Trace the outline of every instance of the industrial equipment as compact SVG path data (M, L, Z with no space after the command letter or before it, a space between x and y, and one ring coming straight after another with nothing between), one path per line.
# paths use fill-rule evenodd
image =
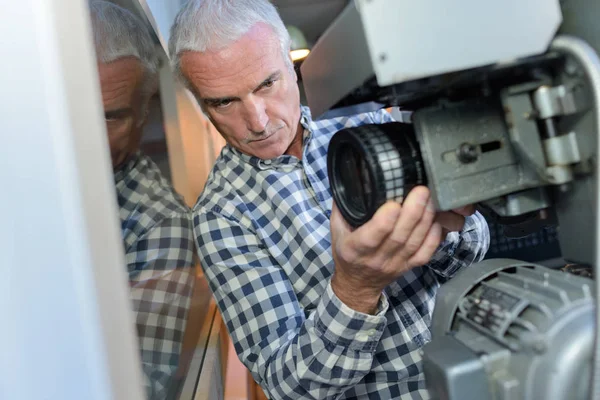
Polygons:
M365 223L385 200L401 200L414 185L426 184L439 211L474 204L488 217L504 225L512 236L524 235L544 224L557 224L562 256L571 263L600 267L598 197L600 110L600 2L589 0L530 0L427 2L400 0L354 0L316 43L301 69L307 100L315 118L331 109L360 104L399 107L410 115L409 121L344 129L333 135L328 154L328 170L334 198L344 217L353 227ZM432 321L432 341L424 347L423 366L431 395L440 399L600 399L600 344L597 331L597 281L511 259L486 260L460 273L440 288Z

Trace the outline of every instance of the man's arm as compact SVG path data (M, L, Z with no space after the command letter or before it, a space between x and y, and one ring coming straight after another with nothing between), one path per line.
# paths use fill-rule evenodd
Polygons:
M490 243L490 235L488 225L485 219L479 212L475 212L474 214L465 218L465 223L463 229L459 232L449 232L444 240L430 261L427 265L435 271L438 276L444 280L450 278L459 270L472 264L483 260L488 250Z
M250 370L254 378L273 399L332 399L358 383L370 370L376 348L386 324L385 313L388 306L386 298L382 296L373 316L352 310L340 301L328 284L317 307L312 310L304 310L299 302L289 279L252 230L233 219L212 211L195 212L194 225L202 264L240 359Z
M132 299L135 316L146 389L149 399L165 399L178 365L182 342L194 283L193 252L193 232L190 216L186 213L175 213L168 218L163 218L127 249L126 259L128 264Z

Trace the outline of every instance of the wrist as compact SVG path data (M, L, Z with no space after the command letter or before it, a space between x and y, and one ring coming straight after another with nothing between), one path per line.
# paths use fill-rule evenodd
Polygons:
M335 272L331 280L331 286L334 293L342 303L343 303L348 307L358 312L373 315L376 313L382 290L367 288L357 282L353 282L353 280L345 278L344 275Z

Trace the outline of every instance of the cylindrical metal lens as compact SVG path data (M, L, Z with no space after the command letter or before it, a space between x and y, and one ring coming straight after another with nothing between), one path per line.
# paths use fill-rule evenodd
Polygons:
M425 171L412 125L397 123L363 125L358 127L342 129L333 136L328 149L328 171L333 197L342 215L351 226L357 227L368 221L382 204L389 200L401 202L414 186L426 184Z

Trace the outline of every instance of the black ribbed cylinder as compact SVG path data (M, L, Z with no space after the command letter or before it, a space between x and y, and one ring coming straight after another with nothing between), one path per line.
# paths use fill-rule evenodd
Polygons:
M412 125L394 122L394 123L364 125L340 130L332 137L328 151L328 171L333 197L342 215L351 226L357 227L370 220L378 208L390 199L401 203L412 188L418 185L425 185L427 182L423 163Z

